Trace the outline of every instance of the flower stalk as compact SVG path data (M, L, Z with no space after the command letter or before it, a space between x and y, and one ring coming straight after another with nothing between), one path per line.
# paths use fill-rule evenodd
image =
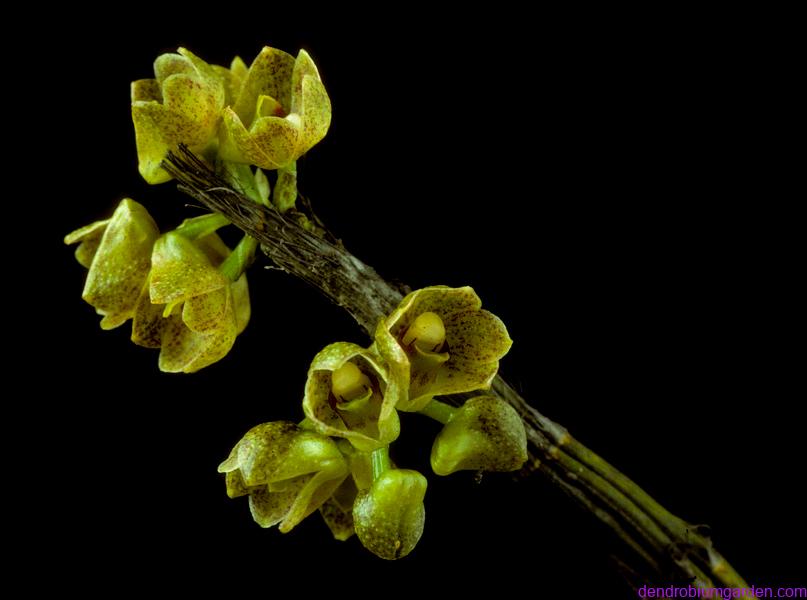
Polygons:
M252 237L248 235L244 235L241 240L231 253L222 263L219 267L219 271L232 282L237 281L254 259L254 255L259 243Z
M389 455L389 447L387 446L374 450L371 454L371 460L373 480L377 480L380 476L391 468L391 461Z
M435 400L433 400L419 411L422 414L439 422L444 425L447 424L456 413L457 409L445 403Z

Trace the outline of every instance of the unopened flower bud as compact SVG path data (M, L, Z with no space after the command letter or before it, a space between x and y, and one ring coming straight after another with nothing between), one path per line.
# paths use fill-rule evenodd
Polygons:
M373 483L369 489L359 492L353 507L354 528L358 538L366 548L381 558L392 560L404 557L414 549L422 534L425 521L425 510L423 502L427 486L427 479L417 471L402 469L391 469L380 475Z
M438 435L432 447L431 464L435 473L439 475L447 475L460 470L511 471L519 469L527 459L526 434L521 418L513 408L501 399L491 396L480 396L468 400L451 418Z

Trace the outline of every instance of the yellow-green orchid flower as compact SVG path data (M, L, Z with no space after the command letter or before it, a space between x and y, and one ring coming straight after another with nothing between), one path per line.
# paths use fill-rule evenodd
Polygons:
M154 246L149 280L141 291L133 323L132 340L139 345L160 349L159 368L166 372L195 372L223 358L232 347L236 338L245 328L250 316L250 305L246 275L242 274L234 283L216 268L231 252L214 232L194 241L177 232L170 232L158 239Z
M128 198L122 200L110 219L96 222L68 234L64 240L66 244L80 243L75 254L80 264L89 269L82 296L103 318L100 325L104 329L113 329L133 317L140 293L147 279L151 265L152 248L159 236L159 230L150 215L142 205Z
M198 153L202 153L216 138L222 110L227 99L227 92L234 80L233 74L223 68L210 65L184 48L179 48L177 53L167 53L159 56L154 63L155 78L134 81L131 85L131 107L136 139L139 172L148 183L155 184L171 180L170 175L161 168L161 162L171 150L181 143Z
M398 437L400 430L399 420L395 407L402 395L402 380L390 378L386 368L379 356L355 344L340 342L328 346L316 355L309 370L303 403L304 413L314 428L322 434L344 438L361 451L368 452L388 444Z
M315 432L304 430L291 422L272 422L256 426L246 433L218 469L220 473L226 473L227 494L231 498L249 495L250 510L256 523L265 528L279 524L279 530L284 533L289 531L328 500L348 475L347 463L332 440Z
M481 309L481 301L471 287L453 288L435 285L415 291L406 296L396 310L378 325L375 338L375 348L387 362L391 379L402 379L408 383L408 394L398 402L397 408L406 411L420 411L434 396L473 391L489 387L498 370L498 362L508 351L512 342L502 321L490 312Z
M233 88L240 83L240 89L233 93L235 99L233 107L224 108L220 139L219 155L224 160L255 165L264 169L277 169L286 167L306 152L326 135L331 119L331 104L315 65L306 51L300 50L296 59L285 52L265 46L246 72L239 58L231 67Z

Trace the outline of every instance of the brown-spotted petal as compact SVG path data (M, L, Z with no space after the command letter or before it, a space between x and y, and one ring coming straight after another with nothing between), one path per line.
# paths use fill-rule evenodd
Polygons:
M162 344L163 327L165 323L163 315L164 306L151 303L149 291L149 278L144 284L135 307L132 322L132 329L131 340L137 345L149 348L160 348Z
M228 161L253 164L259 167L270 170L284 167L294 160L299 136L299 127L287 119L276 117L260 117L250 130L246 129L241 121L230 107L224 109L219 152L221 157Z
M450 359L437 370L436 377L429 385L428 392L432 396L466 392L489 388L498 370L499 361L510 349L512 342L502 321L490 312L482 310L453 313L445 318L446 332L446 340L448 344Z
M221 110L226 99L225 80L214 68L181 47L178 54L170 53L159 56L154 63L155 79L134 81L131 87L132 115L135 131L139 171L146 181L153 184L169 181L170 177L160 166L168 151L181 143L189 146L192 150L200 152L215 138Z
M84 267L89 269L100 244L105 231L110 219L98 221L78 229L65 236L64 243L68 245L79 243L75 251L75 256L78 262Z
M198 75L198 71L193 64L188 58L177 53L164 53L156 58L153 65L156 81L161 86L168 77L179 74L192 75Z
M346 474L348 470L347 463L334 441L330 438L313 431L299 429L286 449L284 459L276 468L269 479L270 483L293 479L299 476L315 472L326 471L336 476Z
M291 508L279 526L279 530L284 533L288 532L306 517L315 511L330 497L343 481L347 475L347 469L336 466L329 469L318 472L308 480L305 486L299 491Z
M484 362L495 362L500 360L509 350L512 345L512 341L503 322L493 314L485 310L477 310L454 313L445 317L446 340L452 357L457 357L467 361Z
M182 311L182 319L186 327L197 333L206 333L220 330L224 325L225 320L232 320L235 327L235 315L233 309L232 293L229 285L188 299L184 303Z
M345 509L341 505L331 498L327 500L319 509L321 515L332 534L334 538L340 541L345 541L351 537L355 532L352 514L352 507ZM345 481L352 481L348 479Z
M297 151L298 156L304 154L325 137L328 131L331 121L331 104L327 93L321 81L310 76L306 76L303 81L302 102L302 119L303 131Z
M251 492L249 498L250 511L255 522L263 528L271 527L281 522L289 513L297 497L306 484L314 476L307 476L291 485L285 491L271 492L266 489L258 489Z
M226 318L215 328L203 333L191 330L183 321L179 315L173 314L166 318L162 330L162 342L158 365L162 372L176 372L193 373L218 361L228 354L236 339L236 327L235 318Z
M354 344L341 342L327 346L314 359L309 370L303 405L306 416L322 434L348 439L356 448L367 451L386 445L398 437L400 426L395 406L400 401L403 387L400 381L390 377L380 358L372 352ZM332 373L349 361L353 362L373 383L374 394L365 406L347 411L338 409L332 399Z
M222 474L240 469L246 485L250 487L268 484L278 467L284 459L287 451L300 429L296 424L285 421L275 421L258 425L250 429L238 442L233 448L227 459L219 465L218 470Z
M412 292L403 298L399 306L386 320L387 326L393 335L397 337L410 326L417 316L425 312L433 312L444 320L452 314L470 310L477 310L481 308L481 300L471 287L452 288L447 286L430 286Z
M166 142L175 144L182 143L192 147L203 147L215 135L222 103L220 102L216 90L192 77L183 75L175 75L168 78L162 86L163 106L173 120L162 120L163 134Z
M295 62L292 83L291 112L300 115L303 131L297 152L300 156L326 136L331 120L331 104L327 93L323 85L318 71L312 59L305 50L301 49Z
M144 207L131 199L124 199L120 204L104 229L103 234L91 262L82 297L105 317L100 324L105 329L117 327L132 316L142 287L148 275L151 263L151 250L159 234L158 228ZM93 229L83 232L87 238L93 239L102 227L96 224ZM89 251L78 260L86 260L89 256Z
M205 252L191 240L174 231L161 236L154 245L150 289L150 295L152 303L165 304L178 302L217 290L229 285L227 278L216 269Z
M143 102L162 102L162 94L159 82L155 79L143 79L132 82L130 90L132 102L142 101Z
M414 410L410 405L409 395L410 373L410 362L405 352L396 338L390 333L385 322L381 320L376 331L374 349L386 361L389 378L399 386L399 398L395 408L406 411Z
M228 497L232 499L247 495L256 488L250 488L246 486L239 470L227 472L225 476L226 489Z
M177 51L192 64L198 75L199 80L207 85L216 97L219 104L222 104L224 100L224 83L215 66L208 63L185 48L181 47Z
M352 477L347 477L328 499L319 508L319 513L333 535L334 539L345 541L353 535L353 504L356 500L357 489Z
M138 160L138 169L142 177L150 184L162 183L170 180L171 176L161 168L161 163L171 146L166 140L163 132L173 126L172 117L166 113L162 105L153 101L134 101L132 105L132 118L135 130L135 137ZM191 125L183 124L180 129L189 128Z
M269 96L277 100L288 112L291 102L291 78L295 61L292 56L280 50L269 47L264 47L249 68L243 81L239 95L235 102L234 111L246 128L253 124L258 98L262 95ZM236 66L240 72L240 67Z

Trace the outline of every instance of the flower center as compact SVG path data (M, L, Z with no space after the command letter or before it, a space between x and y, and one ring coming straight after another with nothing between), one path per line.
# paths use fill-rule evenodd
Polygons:
M348 362L332 372L332 393L340 402L349 402L367 394L367 391L373 389L369 379L353 362Z
M408 346L412 344L418 349L424 352L437 352L443 344L445 340L445 327L440 317L435 312L424 312L417 317L407 330L402 340L404 345Z

